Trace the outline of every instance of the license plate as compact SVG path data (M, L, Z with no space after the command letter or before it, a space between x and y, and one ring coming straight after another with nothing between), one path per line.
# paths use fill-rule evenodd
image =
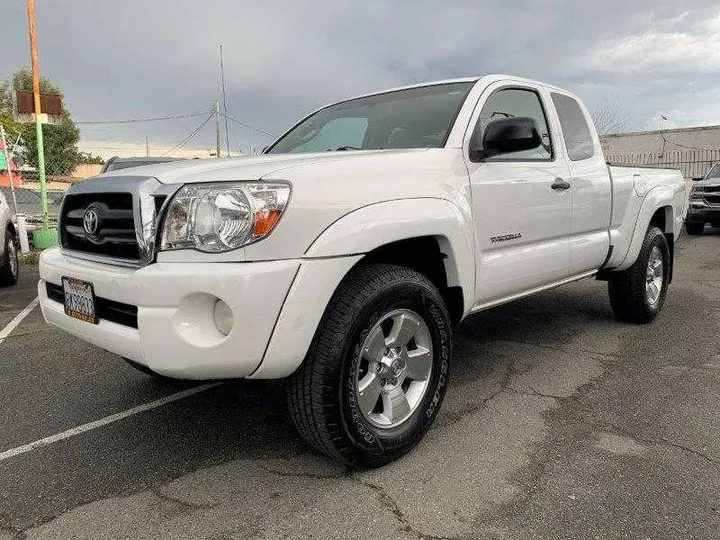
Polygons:
M90 323L97 324L98 320L96 315L94 291L92 283L79 280L73 278L63 277L62 279L64 296L64 311L68 316Z

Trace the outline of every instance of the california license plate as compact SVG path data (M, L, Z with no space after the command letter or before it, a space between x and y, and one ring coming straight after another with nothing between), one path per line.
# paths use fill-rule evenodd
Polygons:
M98 321L96 313L94 292L92 283L79 280L73 278L63 277L62 280L64 296L64 311L68 316L90 323L97 324Z

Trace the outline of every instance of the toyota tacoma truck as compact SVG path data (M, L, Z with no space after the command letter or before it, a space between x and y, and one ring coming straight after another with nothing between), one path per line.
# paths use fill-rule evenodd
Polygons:
M453 326L471 314L592 275L608 282L610 303L618 320L647 324L660 313L673 274L674 244L682 226L686 195L682 175L675 170L608 167L588 111L572 93L540 82L506 76L485 76L424 84L371 94L323 107L294 125L259 156L224 160L193 160L117 171L72 186L64 200L59 221L60 246L41 253L39 291L41 309L47 322L115 354L148 373L178 379L287 378L287 402L298 432L318 451L357 467L376 467L399 457L418 443L437 417L450 379Z

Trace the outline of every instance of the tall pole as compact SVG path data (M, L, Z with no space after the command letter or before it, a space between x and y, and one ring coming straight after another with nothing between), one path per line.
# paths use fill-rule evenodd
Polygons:
M219 102L216 102L215 105L216 131L216 157L219 158L221 157L220 152L220 109Z
M149 136L146 132L146 157L149 157Z
M224 74L223 51L222 45L220 45L220 59L221 79L222 83L223 103L223 108L225 123L226 146L227 150L227 157L231 157L230 156L229 133L227 111L226 92Z
M47 194L45 171L43 135L42 125L40 116L41 112L39 76L36 41L34 0L27 0L27 8L28 16L31 64L36 132L38 159L38 168L40 184L41 204L43 228L46 232L48 229Z

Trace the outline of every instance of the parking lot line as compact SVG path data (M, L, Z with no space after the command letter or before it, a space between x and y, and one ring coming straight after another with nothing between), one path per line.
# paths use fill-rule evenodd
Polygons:
M217 382L215 383L209 383L194 387L126 410L97 420L74 427L65 431L30 443L25 445L10 449L0 453L0 461L2 461L31 451L107 425L140 413L148 411L176 401L215 388L223 383Z
M7 326L0 331L0 345L4 340L20 323L32 310L38 303L38 297L35 297L28 306L21 311Z

